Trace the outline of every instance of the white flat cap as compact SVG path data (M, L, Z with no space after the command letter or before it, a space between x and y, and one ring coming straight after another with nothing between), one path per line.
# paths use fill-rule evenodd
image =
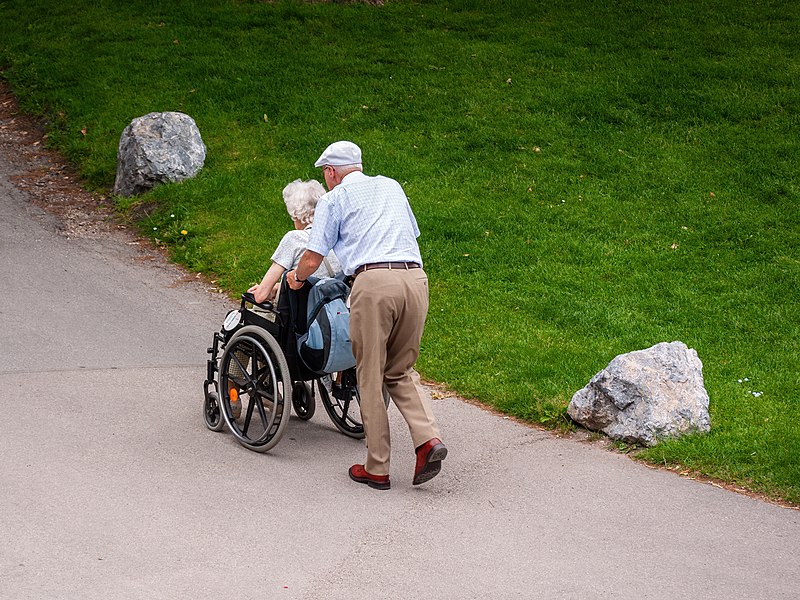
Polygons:
M361 149L355 144L349 141L338 141L329 145L323 152L314 164L315 167L321 167L325 165L338 166L353 165L362 163Z

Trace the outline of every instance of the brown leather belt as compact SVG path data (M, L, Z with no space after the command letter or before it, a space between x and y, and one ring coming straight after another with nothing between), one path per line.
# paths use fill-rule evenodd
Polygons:
M415 262L383 262L381 263L370 263L359 266L355 271L353 277L354 277L366 270L381 269L386 269L405 270L422 268L420 264Z

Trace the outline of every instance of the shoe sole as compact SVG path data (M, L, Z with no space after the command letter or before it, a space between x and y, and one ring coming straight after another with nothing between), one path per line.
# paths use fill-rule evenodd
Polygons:
M422 470L414 477L412 485L418 485L426 482L437 476L441 469L441 461L445 459L447 455L447 448L442 444L437 444L431 451L426 459L426 463Z
M358 478L354 476L350 473L348 473L351 480L356 481L354 482L365 484L374 489L383 490L389 490L391 486L390 482L384 483L375 482L369 479L363 478Z

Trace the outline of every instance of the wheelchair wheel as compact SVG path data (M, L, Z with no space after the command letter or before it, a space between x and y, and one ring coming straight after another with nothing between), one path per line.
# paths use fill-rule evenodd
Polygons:
M295 413L301 420L310 420L315 413L316 405L312 387L307 382L299 381L294 384L292 391L292 403Z
M236 332L227 344L221 359L219 373L220 399L220 409L224 422L242 445L257 452L266 452L278 443L288 423L291 410L286 399L291 387L289 372L285 357L276 340L260 327L246 326Z
M360 409L360 394L356 379L356 372L354 367L342 373L323 376L315 382L319 390L322 403L332 421L341 432L356 439L363 439L365 435ZM383 390L384 404L388 407L391 398L385 386Z
M341 373L338 384L331 376L322 377L316 381L322 403L335 426L344 434L355 439L363 439L365 435L360 410L360 397L354 369L350 369Z
M203 413L204 417L204 422L209 430L217 432L221 431L224 427L224 422L221 415L219 397L215 391L206 391L204 399Z

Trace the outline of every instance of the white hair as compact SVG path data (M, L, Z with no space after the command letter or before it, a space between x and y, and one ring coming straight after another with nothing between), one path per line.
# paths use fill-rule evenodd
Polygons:
M364 171L361 163L357 164L347 165L341 165L337 166L331 165L333 169L337 176L341 177L351 172L356 171Z
M299 178L286 186L283 190L283 197L288 213L293 219L305 224L310 224L313 220L314 211L318 200L325 192L323 186L317 181L312 179L304 182Z

